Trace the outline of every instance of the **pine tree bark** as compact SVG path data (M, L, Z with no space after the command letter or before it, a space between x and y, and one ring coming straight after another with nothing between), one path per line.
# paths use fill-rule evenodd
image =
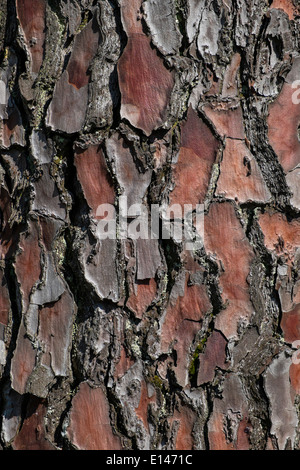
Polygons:
M0 342L1 448L17 450L88 450L149 449L200 450L299 449L300 362L296 351L300 337L300 144L299 140L300 12L297 0L0 0L0 223ZM163 210L188 205L194 214L199 204L204 209L203 242L188 250L185 240L160 236L147 239L120 236L120 202L125 196L129 207L140 204L150 213L154 206ZM99 207L115 207L118 237L101 239ZM137 214L131 213L127 221L137 223Z

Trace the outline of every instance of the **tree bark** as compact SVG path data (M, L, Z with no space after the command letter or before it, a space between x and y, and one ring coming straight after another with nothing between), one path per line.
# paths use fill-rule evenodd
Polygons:
M300 335L300 144L299 140L300 12L297 0L0 0L0 223L0 345L1 445L3 449L64 450L200 450L299 449L300 361L296 352ZM187 207L194 218L193 237L201 235L197 243L187 244L188 236L163 236L168 210L180 210L173 227L182 228L186 221L182 208ZM160 233L133 236L157 210ZM116 223L115 237L102 237L101 227ZM130 211L124 219L121 205L125 198ZM146 210L146 219L139 218L138 205ZM109 208L116 217L108 218Z

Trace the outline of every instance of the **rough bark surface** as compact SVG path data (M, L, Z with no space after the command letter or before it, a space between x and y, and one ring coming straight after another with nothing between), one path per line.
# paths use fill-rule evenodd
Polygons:
M0 0L0 385L1 425L0 444L4 449L64 450L171 449L183 450L226 449L300 449L300 365L295 358L295 342L300 340L300 106L293 99L295 81L300 80L300 7L296 0ZM98 229L100 204L117 205L125 194L129 205L142 204L148 209L154 204L163 207L204 204L204 244L191 252L179 239L101 239Z

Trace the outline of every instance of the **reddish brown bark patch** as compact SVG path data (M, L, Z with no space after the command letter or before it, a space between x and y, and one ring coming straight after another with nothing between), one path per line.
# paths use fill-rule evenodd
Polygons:
M121 345L120 357L115 367L115 374L116 378L119 378L124 376L126 372L130 369L134 362L127 354L125 347Z
M142 318L147 309L154 299L157 291L157 284L153 278L146 280L140 281L136 281L135 285L133 286L133 290L126 304L128 308L134 312L137 318Z
M144 172L139 171L136 162L135 155L136 153L132 143L128 141L118 133L116 131L106 142L106 146L108 157L114 168L117 180L119 184L122 195L127 197L127 206L129 209L131 205L142 203L151 181L151 170L147 170ZM143 156L137 155L138 158Z
M211 423L213 430L209 432L210 450L250 450L250 442L249 435L252 428L249 424L248 418L246 416L237 426L237 433L236 438L234 442L230 442L226 439L225 426L225 417L223 413L217 412L219 413L215 413L214 417Z
M217 185L217 195L221 195L229 199L237 200L242 203L248 201L257 201L266 202L270 199L271 195L265 183L258 165L254 157L249 150L244 141L231 139L227 139L220 168L220 174Z
M296 167L300 162L300 143L298 137L298 128L300 121L300 104L293 103L293 95L296 91L296 89L292 87L292 83L285 83L278 97L269 107L269 115L267 120L269 132L268 133L270 143L278 157L280 163L286 173Z
M96 26L96 20L92 19L76 37L73 50L67 67L56 84L54 91L53 97L47 112L46 122L52 129L59 130L69 133L74 133L80 131L85 122L86 109L88 102L88 85L89 81L88 68L97 50L99 38L99 32Z
M24 394L26 391L26 386L29 378L35 366L36 352L33 347L31 342L26 335L26 332L23 324L21 324L18 335L16 347L12 361L11 370L12 388L20 394Z
M196 112L190 107L188 111L186 122L181 126L181 146L177 164L174 166L173 175L175 186L170 195L170 205L174 204L178 204L182 206L185 204L190 204L195 205L203 202L208 188L210 179L212 166L216 159L219 147L219 143L203 120L199 118Z
M248 417L243 418L237 425L236 434L235 439L231 442L226 439L226 415L222 412L217 412L213 414L213 418L210 423L209 440L210 446L210 450L250 450L250 434L253 426L250 425ZM239 415L237 412L237 418Z
M204 316L209 310L211 306L205 286L196 284L189 286L188 283L189 274L186 275L184 294L179 296L175 299L171 300L166 312L163 322L161 333L161 349L166 352L172 349L176 351L177 358L174 370L175 371L178 383L182 386L186 386L188 382L188 374L191 349L196 333L201 329L201 322Z
M166 118L166 113L174 82L173 73L165 68L155 49L151 47L150 39L144 35L136 35L133 37L129 37L128 42L118 63L118 69L119 83L121 94L121 118L126 119L135 127L144 131L146 135L150 135L154 129L163 124Z
M175 449L178 450L193 450L194 446L194 442L192 434L194 425L196 421L196 415L194 411L190 408L186 406L179 406L179 410L175 410L172 420L172 422L177 421L178 423L178 432L177 430Z
M39 222L41 229L41 240L46 250L50 252L51 251L53 247L53 243L58 230L60 228L61 224L61 223L53 218L47 217L39 217Z
M225 97L230 97L232 98L237 97L238 93L237 77L240 67L241 61L241 57L239 53L235 53L232 58L230 63L226 70L224 77L223 85L222 90L222 96Z
M290 264L293 260L297 247L300 247L300 222L297 220L287 221L286 215L279 213L270 213L266 212L259 217L259 224L264 235L264 242L267 249L274 252L279 256L284 256L286 262Z
M150 403L155 403L156 399L155 400L155 395L149 397L147 385L144 379L141 383L141 394L139 404L137 408L136 407L135 412L138 418L142 421L145 428L149 433L148 412L148 407Z
M300 393L300 364L293 364L295 363L291 364L289 373L292 391L293 391L294 395L299 395Z
M31 71L34 73L38 73L42 64L43 60L45 33L45 25L46 3L44 0L17 0L16 4L17 16L24 33L27 48L30 54L32 62L31 67Z
M250 421L248 417L244 417L242 421L240 423L238 429L237 435L236 450L250 450L251 443L250 440L250 435L253 428Z
M97 51L99 39L99 33L96 26L96 22L95 19L90 21L82 31L76 36L73 49L67 68L69 76L69 83L73 85L78 89L88 84L89 81L88 68L91 61L94 57Z
M67 429L67 435L71 443L80 450L119 450L122 448L120 439L113 433L110 422L110 414L109 405L106 397L101 388L92 389L87 383L82 383L77 393L73 399L71 408L69 425Z
M46 439L45 422L44 421L47 409L44 403L35 397L31 397L30 401L28 405L26 417L24 421L21 429L14 440L12 446L14 450L55 450L56 448Z
M204 243L207 251L216 256L220 264L221 275L220 276L220 284L223 290L222 297L227 309L220 312L216 319L215 328L219 330L228 338L236 335L239 322L242 321L248 323L253 312L253 308L250 300L249 289L247 280L254 255L252 248L246 237L240 222L236 216L234 208L231 204L227 203L213 203L210 207L209 214L205 217L204 226L205 232Z
M135 34L143 34L143 30L141 22L141 18L140 9L142 2L142 0L131 0L129 4L127 0L120 0L121 13L122 25L128 37Z
M9 221L12 211L11 199L10 195L8 191L5 187L0 187L0 208L2 215L2 225L0 235L0 259L4 259L10 256L15 247L15 243L18 237L18 230L13 230L10 225Z
M281 321L280 325L283 332L285 341L291 343L300 339L300 303L294 309L288 312L283 312Z
M1 132L0 136L2 143L2 147L8 148L14 144L18 144L21 146L25 146L26 141L25 140L25 131L22 124L22 120L21 115L17 107L14 105L12 109L10 110L8 118L3 120L3 126L0 132Z
M175 302L171 302L169 305L164 322L164 327L162 333L162 347L165 348L178 336L174 333L180 334L182 326L182 322L188 321L193 322L200 322L203 318L204 314L210 309L211 305L204 285L193 285L189 286L187 285L188 275L187 276L184 296L178 296ZM199 325L197 325L197 330L199 329Z
M9 292L5 275L1 268L0 273L0 323L3 325L7 326L8 325L10 306L11 308Z
M208 432L209 446L210 450L250 450L250 436L252 428L250 420L246 398L239 379L233 375L229 375L225 378L222 399L216 398L214 401L213 412L208 423Z
M80 131L84 123L88 98L88 84L78 89L69 83L69 78L68 71L65 70L55 86L53 97L47 112L46 124L55 130L60 130L70 134Z
M215 373L215 368L218 367L224 370L228 368L228 364L226 364L226 350L227 342L223 335L217 331L213 331L209 337L206 344L204 353L199 355L199 368L198 372L197 385L199 386L205 383L210 382L213 380Z
M241 106L239 106L235 109L227 109L227 105L222 103L217 107L213 107L210 105L205 105L203 110L206 115L214 125L218 134L222 137L228 137L236 139L245 139L245 134L243 122L243 115Z
M97 207L102 204L114 204L115 198L115 193L112 179L107 168L105 158L102 151L98 145L93 145L84 150L76 149L75 154L75 164L77 171L78 178L81 184L87 203L91 209L92 213L92 217L96 218Z
M233 450L234 446L226 441L224 429L224 416L222 412L215 412L210 420L209 440L210 444L210 450Z
M39 245L39 233L38 224L34 222L29 222L29 232L21 235L20 244L19 243L20 251L16 256L15 267L16 274L23 296L23 303L24 311L26 311L29 304L29 299L32 288L40 278L41 274L41 249Z
M199 274L201 278L201 274L203 276L205 271L203 267L201 267L193 255L193 252L189 250L186 250L182 252L181 256L181 260L186 271L190 273L192 275Z
M72 330L73 308L72 300L70 294L66 291L57 302L50 306L44 307L41 310L39 316L39 339L42 343L44 347L43 357L46 357L41 361L46 365L51 366L51 367L56 376L63 376L67 375L68 360L70 345L70 335Z

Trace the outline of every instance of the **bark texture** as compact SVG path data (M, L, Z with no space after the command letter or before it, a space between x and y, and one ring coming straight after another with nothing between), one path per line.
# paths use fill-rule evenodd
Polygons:
M299 138L300 106L293 99L295 81L300 79L300 8L296 0L0 0L0 362L1 446L5 449L64 450L171 449L184 450L299 449L300 423L300 365L295 358L295 341L300 340L300 143ZM160 206L204 204L204 245L190 252L175 236L168 239L99 239L97 207L102 204L115 204L125 195L129 205Z

